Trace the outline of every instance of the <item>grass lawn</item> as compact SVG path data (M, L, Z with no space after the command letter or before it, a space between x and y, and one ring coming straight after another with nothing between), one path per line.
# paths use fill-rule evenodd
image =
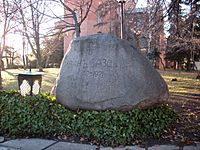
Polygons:
M11 89L16 89L17 91L18 87L18 83L16 73L22 72L26 72L29 70L19 69L7 69L4 71L2 71L3 84L3 88L4 90ZM42 84L41 91L44 92L50 92L52 88L55 84L56 78L59 72L59 68L47 68L49 69L44 69L44 75L42 77ZM37 71L36 69L32 69L33 72Z
M200 94L200 81L196 79L196 73L187 72L170 70L164 71L159 70L159 71L167 83L169 88L169 90L171 93L188 94L186 93L195 94ZM22 69L8 69L4 71L2 71L3 85L3 87L5 90L10 89L18 89L17 76L14 74L20 72L24 72L24 70ZM41 91L44 92L50 92L52 88L55 84L56 78L59 72L59 68L47 68L49 69L44 69L44 73L42 83L42 87ZM172 82L171 79L173 78L177 78L177 82ZM33 72L38 71L35 69L33 69Z
M195 72L191 72L179 71L171 70L163 71L159 70L159 71L167 83L169 88L169 91L172 93L185 93L196 94L200 94L200 80L198 80L196 79L197 73ZM177 82L173 82L170 80L174 78L178 79L177 80Z

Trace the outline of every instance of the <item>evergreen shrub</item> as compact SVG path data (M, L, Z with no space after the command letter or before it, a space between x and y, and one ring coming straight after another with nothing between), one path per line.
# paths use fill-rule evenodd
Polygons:
M164 130L168 128L175 123L177 116L174 110L166 105L161 105L157 107L143 110L138 109L134 109L127 112L123 112L111 110L103 111L79 111L75 112L68 109L57 103L55 98L50 96L47 94L42 94L34 96L27 96L23 97L18 93L14 91L0 91L0 134L5 136L30 137L42 137L54 135L62 135L83 137L101 144L107 146L113 146L129 144L132 140L137 139L152 137L159 138Z

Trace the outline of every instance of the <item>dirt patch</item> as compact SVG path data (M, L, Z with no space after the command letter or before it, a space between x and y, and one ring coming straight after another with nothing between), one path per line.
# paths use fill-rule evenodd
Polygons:
M187 141L200 141L200 94L182 93L172 93L171 92L170 97L169 105L176 110L179 116L179 119L175 127L176 127L176 136L177 134L181 136L182 140Z

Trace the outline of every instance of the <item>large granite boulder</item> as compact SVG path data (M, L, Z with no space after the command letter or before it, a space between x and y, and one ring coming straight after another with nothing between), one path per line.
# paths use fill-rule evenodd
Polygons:
M168 89L166 83L156 70L152 66L149 62L140 52L140 51L133 47L125 40L120 39L107 34L97 34L94 35L77 38L73 40L69 47L68 52L65 56L62 63L60 73L56 84L55 91L56 97L58 102L71 109L102 110L112 109L125 111L137 107L142 108L165 102L168 98Z

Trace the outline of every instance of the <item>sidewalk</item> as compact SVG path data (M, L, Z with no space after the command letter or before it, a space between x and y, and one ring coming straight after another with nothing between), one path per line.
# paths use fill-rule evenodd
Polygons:
M200 150L200 143L196 144L196 145L180 147L173 145L156 145L152 147L144 148L143 148L136 146L130 146L117 148L105 147L100 147L100 148L94 145L81 144L65 142L51 140L39 139L20 139L4 141L4 137L0 137L0 150Z

